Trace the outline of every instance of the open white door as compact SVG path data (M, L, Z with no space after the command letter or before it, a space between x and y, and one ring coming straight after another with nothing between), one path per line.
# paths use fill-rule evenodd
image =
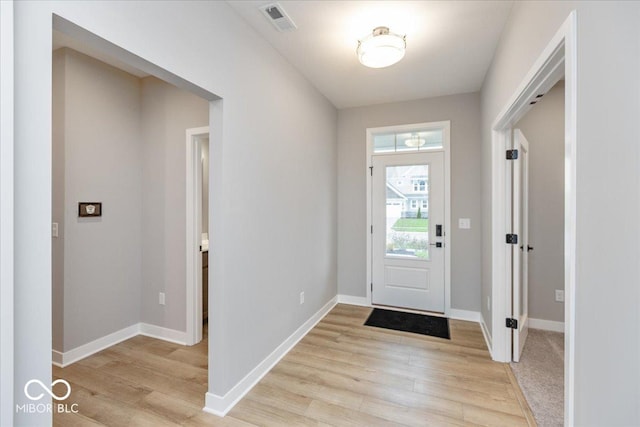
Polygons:
M512 318L517 320L517 327L513 329L512 350L512 358L514 362L519 362L528 333L528 252L532 249L529 245L528 226L529 174L529 144L520 129L514 129L514 147L517 151L517 157L513 162L513 178L512 217L513 233L518 236L518 243L513 245L512 250L513 267Z
M444 151L403 154L373 155L372 204L373 233L372 240L372 304L383 305L444 313L445 309L445 255L444 242L445 210Z

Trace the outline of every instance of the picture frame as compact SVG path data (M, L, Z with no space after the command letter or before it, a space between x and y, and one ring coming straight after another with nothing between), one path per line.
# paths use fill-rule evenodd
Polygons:
M78 217L102 217L102 202L79 202L78 207Z

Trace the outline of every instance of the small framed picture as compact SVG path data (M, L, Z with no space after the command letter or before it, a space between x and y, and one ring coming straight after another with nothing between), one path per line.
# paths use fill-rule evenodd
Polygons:
M102 202L79 202L79 206L78 215L80 217L98 217L102 216Z

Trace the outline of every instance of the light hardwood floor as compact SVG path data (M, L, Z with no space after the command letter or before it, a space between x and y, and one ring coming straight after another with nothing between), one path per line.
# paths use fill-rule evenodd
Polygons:
M73 391L67 402L78 403L79 414L55 414L55 426L110 425L162 426L167 425L203 426L286 426L290 425L337 426L437 426L444 425L532 426L535 422L508 365L492 362L479 327L476 323L450 320L451 341L407 333L362 326L371 309L346 305L338 305L303 339L223 418L202 412L207 384L207 340L190 348L141 336L130 339L65 368L54 367L54 379L63 378L70 382Z

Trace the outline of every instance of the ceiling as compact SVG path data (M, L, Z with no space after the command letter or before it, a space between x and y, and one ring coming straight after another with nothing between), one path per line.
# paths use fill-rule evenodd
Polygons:
M317 0L289 1L283 0L278 3L297 25L297 30L279 33L258 8L274 1L228 1L229 5L338 108L344 108L478 91L481 87L512 5L512 1L341 1ZM357 41L370 33L375 26L389 26L392 32L406 34L407 46L406 56L397 64L384 69L371 69L359 64L356 54ZM142 78L149 75L57 31L53 32L53 48L69 47Z
M367 105L478 91L481 87L512 5L513 1L279 1L280 5L297 25L297 30L279 33L260 11L258 7L274 1L227 1L230 5L261 35L304 75L338 108ZM407 51L404 59L391 67L380 69L369 69L359 63L356 54L357 42L378 26L388 26L392 32L406 34Z

